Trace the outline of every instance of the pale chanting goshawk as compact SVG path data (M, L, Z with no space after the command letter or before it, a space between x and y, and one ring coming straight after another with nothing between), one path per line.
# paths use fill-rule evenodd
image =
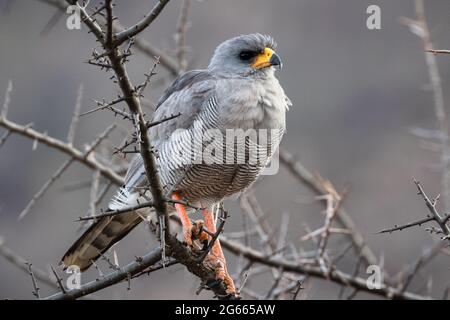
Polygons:
M251 34L228 39L217 47L207 69L188 71L178 77L159 100L153 118L154 122L179 113L179 117L150 128L148 134L157 153L156 161L159 168L162 184L172 192L171 197L175 200L184 200L193 205L203 208L204 227L210 232L216 232L215 220L213 214L214 207L225 198L245 190L256 180L268 163L277 148L285 129L285 113L291 104L275 76L275 67L281 68L281 61L275 51L276 44L269 35ZM84 271L107 250L125 236L145 218L151 220L155 215L151 208L145 208L123 214L97 219L72 246L61 260L65 266L75 265ZM126 174L124 185L109 204L109 210L118 210L148 201L149 192L142 196L142 191L148 184L141 155L135 155ZM189 247L199 240L203 243L212 237L201 231L203 222L196 221L193 225L187 215L191 208L182 204L168 205L169 214L178 214L182 223L184 240ZM228 294L235 294L235 287L227 271L225 260L219 241L215 242L207 258L216 270L216 277L224 281ZM229 140L230 133L245 132L243 136L236 135ZM210 157L205 156L204 149L213 150ZM256 132L256 137L247 132Z

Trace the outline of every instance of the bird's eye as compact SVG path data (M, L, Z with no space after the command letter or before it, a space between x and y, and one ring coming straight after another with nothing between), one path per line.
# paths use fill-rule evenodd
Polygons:
M253 51L242 51L241 53L240 51L239 58L242 60L247 61L253 58L257 55L257 53Z

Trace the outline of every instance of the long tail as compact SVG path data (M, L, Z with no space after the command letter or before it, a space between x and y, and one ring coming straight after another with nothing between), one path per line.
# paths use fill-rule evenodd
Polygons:
M84 233L70 248L65 254L62 259L62 263L66 266L75 265L79 267L81 271L88 269L93 263L97 259L113 245L119 241L143 220L136 212L130 212L110 217L105 217L101 218L89 227Z

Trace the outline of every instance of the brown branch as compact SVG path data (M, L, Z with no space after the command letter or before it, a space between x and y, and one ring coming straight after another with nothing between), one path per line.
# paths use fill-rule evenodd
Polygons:
M62 278L61 278L53 267L54 266L50 266L53 273L56 279L57 284L59 289L61 290L62 294L66 294L67 292L62 282Z
M86 157L84 152L62 141L39 132L27 126L20 125L3 117L0 117L0 126L8 130L44 144L53 149L58 150L68 155L93 170L98 170L102 175L118 185L122 185L123 181L122 177L108 167L101 163L93 157Z
M159 57L161 65L165 67L173 76L177 75L180 72L177 61L169 56L169 55L145 40L141 38L136 38L134 41L134 45L136 49L137 49L149 57L153 59L156 57ZM68 5L65 0L37 0L47 4L52 5L56 7L61 11L65 12ZM116 21L117 22L113 25L113 29L115 33L120 33L125 29ZM96 11L100 11L104 9L103 5ZM91 16L95 14L94 12Z
M434 220L438 223L443 233L448 236L450 233L450 229L447 225L446 222L448 218L449 217L442 217L436 208L436 204L439 197L438 197L432 201L428 198L420 184L420 182L414 179L414 183L415 183L418 190L418 194L423 198L425 202L427 207L433 216Z
M33 294L37 299L41 299L39 291L40 289L38 286L35 276L32 269L32 264L28 262L26 264L28 267L28 271L30 276L32 280L32 284L34 289Z
M113 12L113 1L111 0L105 0L106 20L106 28L107 26L106 35L105 34L106 41L105 46L109 48L113 48L113 40L114 36L113 31L113 19L114 21Z
M175 36L176 41L177 45L177 55L176 53L179 68L180 72L184 72L187 67L186 52L186 35L188 27L188 20L190 5L191 0L183 0L182 3L179 18L177 25L177 32Z
M219 223L217 227L216 231L212 236L205 251L203 252L202 253L198 259L199 262L203 262L203 261L209 253L211 250L215 242L219 236L222 232L225 224L225 222L228 217L228 213L223 208L222 204L220 204L220 210Z
M126 29L121 31L116 34L116 38L114 41L114 46L118 46L120 45L129 39L137 35L148 27L159 15L167 4L168 4L169 0L158 0L158 2L151 11L145 16L143 20L132 26Z
M3 239L0 236L0 256L1 256L14 265L19 269L27 273L29 272L27 265L28 261L4 245ZM56 287L55 283L51 279L47 273L39 269L33 268L33 271L35 278L42 282L51 287Z
M378 234L387 233L391 233L395 231L399 231L416 226L420 226L423 224L434 220L434 217L429 217L421 219L401 225L394 225L394 227L381 230L382 231L377 232Z
M132 276L138 273L161 260L161 248L157 248L141 258L134 261L125 266L106 275L103 278L89 282L83 285L78 289L67 290L65 293L61 292L45 298L47 300L70 300L79 298L113 285L127 279L129 273Z
M104 102L106 101L101 101L93 100L96 102L97 106L97 107L91 110L85 112L80 115L81 116L83 116L91 114L95 112L100 111L106 109L110 109L113 111L117 112L118 109L112 108L115 105L125 100L123 97L120 97L108 103ZM127 118L131 119L131 118L127 113Z
M38 191L32 198L27 205L21 212L18 217L18 221L24 218L30 211L34 206L37 201L44 196L45 192L60 178L63 172L67 170L74 160L73 158L70 158L63 163L50 178Z
M18 218L19 221L24 218L29 212L36 202L38 200L42 197L45 193L62 174L73 162L75 158L73 156L63 164L58 169L33 197L26 207L21 213ZM105 139L108 135L108 134L117 126L113 124L108 127L93 143L84 154L83 157L85 159L89 158L90 153L91 154L101 141ZM99 170L95 172L100 172Z
M428 300L432 297L418 295L407 291L403 292L396 288L388 286L384 283L380 289L369 289L366 284L366 279L351 275L335 269L325 272L319 267L298 264L294 261L290 261L285 259L274 257L270 257L256 250L221 236L220 240L223 247L232 253L238 256L241 255L253 262L277 268L281 268L285 271L322 279L331 281L337 284L350 286L361 291L391 299L410 300Z
M419 36L422 42L423 50L426 52L425 57L429 78L433 92L434 106L434 110L440 133L440 139L441 155L440 159L441 165L441 188L444 200L444 211L450 211L450 156L449 131L441 78L435 54L428 52L433 49L433 45L430 33L425 14L425 6L423 0L415 0L416 20L405 18L401 19L402 23L410 28L411 32Z
M96 220L103 217L110 217L130 212L131 211L135 211L139 209L152 207L154 206L154 202L153 201L149 201L138 205L126 207L122 209L118 210L111 211L107 211L101 214L96 215L92 215L81 217L80 216L78 220L75 221L83 221Z
M286 150L280 148L280 161L289 171L295 177L307 186L311 190L318 195L324 195L326 192L314 175L310 172ZM360 251L365 261L366 265L377 265L377 257L366 244L363 236L357 229L352 219L346 211L341 207L337 215L337 219L339 222L345 229L350 230L349 236L354 244L357 252Z
M173 59L166 53L159 49L155 47L151 44L141 38L137 38L135 41L135 48L139 50L146 55L151 58L155 59L157 56L162 66L164 66L174 77L178 74L180 70L179 70L177 62Z
M73 116L72 119L69 129L67 139L69 145L73 145L74 143L75 135L80 115L80 112L82 104L83 93L84 89L83 84L80 84L79 90L78 91L76 103Z
M9 130L7 130L0 138L0 149L11 135L13 133Z
M328 192L326 196L329 200L327 200L327 212L325 222L321 236L318 246L318 256L321 260L325 253L329 237L331 233L330 230L332 226L334 220L335 220L341 206L346 193L345 190L342 195L338 194L334 187L330 181L319 178L323 186Z
M424 251L414 264L408 269L410 269L404 278L404 280L399 287L400 287L401 292L405 292L411 283L413 279L423 267L433 259L441 250L445 245L442 241L436 243L430 248Z
M100 181L100 173L96 170L93 175L92 180L90 192L89 211L92 215L94 215L97 209L98 190Z
M4 101L0 114L1 119L2 118L6 118L7 116L8 111L11 99L12 98L10 98L13 87L12 81L10 80L9 79L8 84L5 94Z
M426 52L428 52L432 53L436 55L437 54L450 54L450 50L446 50L432 49L427 49Z
M115 74L115 78L123 94L126 103L130 111L134 118L137 130L136 135L140 147L139 150L144 163L147 179L149 183L155 210L162 227L160 230L161 246L161 254L163 261L166 248L169 254L187 267L189 271L201 278L210 289L212 289L219 298L230 298L226 293L226 287L223 282L215 280L215 271L208 268L203 263L199 264L196 258L189 249L185 247L174 237L163 228L169 227L167 209L158 172L156 168L156 163L152 152L150 140L147 131L147 126L141 106L138 91L132 84L125 67L123 56L118 49L117 45L146 28L154 19L145 18L143 22L137 24L137 27L129 32L125 29L124 33L119 33L114 41L112 47L108 47L104 39L104 35L97 32L90 28L97 28L83 7L82 12L85 18L86 24L96 36L99 42L101 42L105 50L104 55L108 57L111 67ZM156 17L168 1L161 1L154 9L152 15ZM163 227L161 222L165 222Z

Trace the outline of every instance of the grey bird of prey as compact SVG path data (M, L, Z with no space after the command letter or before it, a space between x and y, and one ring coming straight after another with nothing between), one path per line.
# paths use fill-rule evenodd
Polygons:
M206 227L208 231L215 232L213 208L225 198L245 190L255 181L269 162L277 147L285 130L285 114L291 104L275 76L275 68L281 68L281 59L275 52L276 44L269 35L251 34L228 39L217 47L207 69L189 71L179 76L160 98L153 117L153 122L181 112L179 117L148 129L150 138L158 155L157 160L163 185L173 192L171 196L176 200L185 200L204 209L204 220L192 224L185 211L190 210L180 203L169 207L169 214L178 214L182 223L184 240L191 247L194 240L208 241L208 236L194 231ZM66 253L62 260L65 266L77 265L83 272L107 250L125 236L146 217L155 217L150 207L119 215L100 218L93 223ZM142 195L142 191L148 184L141 155L136 155L131 163L123 185L109 204L109 210L117 210L132 206L148 199L149 193ZM217 240L208 256L216 271L217 278L223 279L230 294L235 294L234 284L228 274L220 244Z

